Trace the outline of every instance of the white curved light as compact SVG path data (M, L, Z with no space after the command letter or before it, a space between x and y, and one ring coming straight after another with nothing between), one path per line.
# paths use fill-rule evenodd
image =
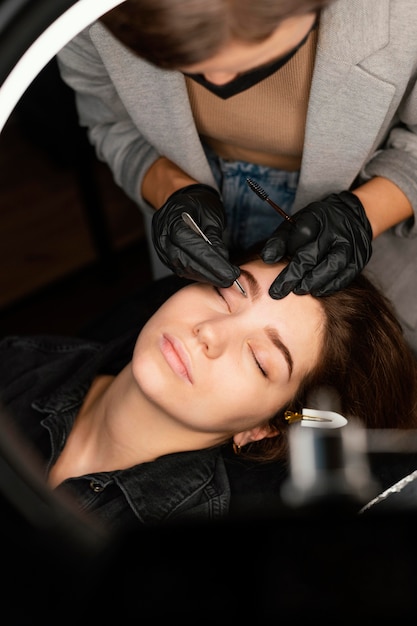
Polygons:
M123 2L125 0L79 0L51 24L26 51L16 64L0 88L0 133L14 108L25 91L43 68L61 48L65 45L82 30L105 13Z

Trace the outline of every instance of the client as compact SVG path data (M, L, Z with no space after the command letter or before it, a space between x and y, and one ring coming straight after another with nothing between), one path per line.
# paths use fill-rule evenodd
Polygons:
M286 410L301 411L310 392L320 385L331 385L339 395L342 414L360 419L366 428L415 428L417 424L416 392L416 363L388 302L362 274L348 288L324 298L291 294L277 301L268 295L269 285L284 264L267 265L257 258L242 264L240 280L249 297L245 298L234 285L224 290L202 283L188 284L169 297L143 325L108 343L53 336L5 337L0 344L0 400L23 436L28 439L43 463L46 481L52 489L70 495L78 507L112 529L185 520L215 520L227 515L230 504L230 488L222 452L232 445L244 455L264 461L283 459L286 454L288 425L283 415Z

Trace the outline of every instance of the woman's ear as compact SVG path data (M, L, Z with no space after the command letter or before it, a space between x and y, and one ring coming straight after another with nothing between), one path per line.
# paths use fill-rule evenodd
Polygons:
M262 440L262 439L267 438L275 437L279 435L279 431L268 424L267 425L254 427L254 428L235 434L233 438L234 443L239 447L241 447L249 443Z

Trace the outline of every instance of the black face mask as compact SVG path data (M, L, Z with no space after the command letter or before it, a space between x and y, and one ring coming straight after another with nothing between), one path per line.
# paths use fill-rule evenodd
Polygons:
M285 55L267 64L244 73L224 85L216 85L206 80L203 74L196 74L184 73L184 74L203 86L215 95L223 99L227 99L246 90L272 75L290 61L290 60L296 53L306 42L312 30L316 28L318 20L316 20L311 29L297 46L291 50Z

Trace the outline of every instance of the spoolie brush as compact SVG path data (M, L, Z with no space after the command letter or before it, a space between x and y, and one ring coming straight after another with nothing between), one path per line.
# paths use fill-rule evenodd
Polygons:
M294 219L290 216L280 207L273 201L271 200L269 196L263 188L257 183L250 178L245 179L251 190L259 196L262 200L267 202L279 215L288 221L293 223Z

